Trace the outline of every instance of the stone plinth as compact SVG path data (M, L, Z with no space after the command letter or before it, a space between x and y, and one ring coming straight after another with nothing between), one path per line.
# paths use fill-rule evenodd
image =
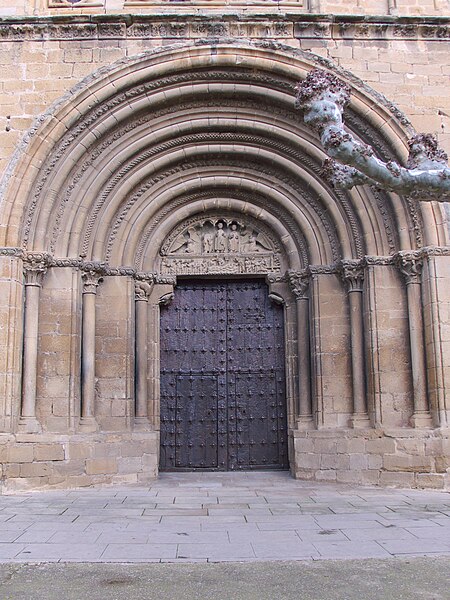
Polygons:
M404 428L393 430L369 429L357 430L353 429L331 430L293 431L292 438L294 457L291 469L292 475L299 479L322 481L334 481L362 485L375 485L408 488L425 488L450 489L450 464L449 457L450 434L449 430L415 429Z
M67 435L33 434L0 435L0 472L3 478L1 493L49 487L70 488L100 484L142 483L157 477L157 453L159 442L159 433L154 431L144 433L108 433Z

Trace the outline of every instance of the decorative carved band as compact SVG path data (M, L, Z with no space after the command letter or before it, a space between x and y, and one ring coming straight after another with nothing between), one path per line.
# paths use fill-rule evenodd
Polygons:
M401 20L392 16L380 17L369 22L364 17L328 16L319 16L302 20L302 16L287 20L285 14L282 22L252 15L246 19L237 20L233 15L221 17L221 21L183 15L175 19L171 13L165 17L159 13L155 15L107 15L104 22L99 14L94 22L82 21L84 15L65 15L65 23L60 23L44 17L24 23L11 17L7 22L0 24L0 40L68 40L72 39L95 40L101 39L170 38L214 38L251 37L273 38L292 37L292 28L296 38L367 39L450 39L450 29L448 17L440 17L439 22L416 22L413 17L402 16ZM49 8L62 8L76 5L88 8L103 6L104 0L49 0ZM153 0L141 2L143 6L163 6L168 3ZM282 3L304 9L305 2L287 0ZM309 12L321 12L310 7L319 5L318 0L310 0ZM197 4L206 6L207 2L200 0ZM234 0L233 4L245 4Z
M0 256L5 256L12 257L23 258L25 254L22 248L14 247L0 247Z
M197 274L264 274L281 271L281 247L271 232L260 222L248 217L244 219L240 216L225 216L221 214L212 214L207 217L203 215L191 218L179 225L162 244L160 252L162 256L161 271L177 275Z

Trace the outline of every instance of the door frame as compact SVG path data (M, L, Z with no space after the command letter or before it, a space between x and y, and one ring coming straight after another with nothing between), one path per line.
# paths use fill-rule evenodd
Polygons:
M293 430L296 429L298 412L297 408L298 388L297 349L297 318L295 297L286 278L282 276L264 275L215 275L195 275L177 276L175 284L172 277L165 283L156 283L149 298L149 343L148 347L149 371L149 419L153 427L158 432L157 463L159 469L160 453L160 375L161 365L160 342L160 307L171 302L176 292L176 281L204 281L257 280L264 280L268 287L268 295L271 300L283 306L284 323L285 379L286 392L285 396L287 416L288 460L289 470L294 464Z

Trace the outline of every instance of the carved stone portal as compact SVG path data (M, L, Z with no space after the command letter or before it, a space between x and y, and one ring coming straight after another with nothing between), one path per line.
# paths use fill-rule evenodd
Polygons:
M281 249L273 235L265 226L253 219L227 218L220 215L214 215L207 218L203 216L187 220L172 231L161 247L161 272L177 275L195 275L216 273L221 274L264 274L281 271Z

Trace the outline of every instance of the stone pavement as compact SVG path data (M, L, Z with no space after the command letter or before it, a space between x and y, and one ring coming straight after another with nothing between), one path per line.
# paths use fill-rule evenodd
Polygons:
M450 494L442 491L391 490L297 481L284 472L246 472L242 473L209 473L163 474L158 480L145 486L129 486L53 491L43 491L0 496L0 562L109 562L132 563L161 562L221 562L383 558L450 555Z

